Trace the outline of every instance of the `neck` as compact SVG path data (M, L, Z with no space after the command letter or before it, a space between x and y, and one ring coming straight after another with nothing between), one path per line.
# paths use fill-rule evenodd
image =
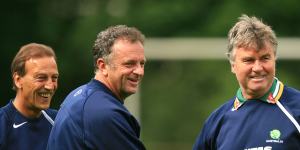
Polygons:
M99 81L105 85L108 89L112 91L112 92L120 101L124 102L124 99L126 99L122 97L120 93L118 93L116 89L112 88L114 86L111 86L111 85L107 80L106 78L102 76L97 73L96 74L94 78L94 79Z
M257 99L267 100L270 93L273 93L275 90L277 82L277 79L274 79L274 80L270 86L263 91L259 92L255 91L244 91L244 90L240 88L237 93L237 96L240 98L238 99L242 99L242 101L246 100Z
M37 110L30 108L31 107L27 105L24 101L24 99L20 98L19 98L18 94L14 100L13 99L13 104L16 109L24 116L28 118L38 118L41 114L41 110Z
M265 93L260 93L254 92L250 93L252 92L242 92L244 98L248 100L255 99L257 99L263 96ZM245 94L246 93L248 94Z

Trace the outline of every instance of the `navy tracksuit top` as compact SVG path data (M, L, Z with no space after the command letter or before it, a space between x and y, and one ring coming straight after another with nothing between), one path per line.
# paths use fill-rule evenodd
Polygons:
M58 113L52 130L49 139L47 149L50 150L120 150L144 150L145 148L143 144L139 139L140 127L137 121L125 107L121 101L117 99L111 91L103 84L97 80L93 79L90 82L76 89L69 94L64 101Z
M53 122L58 111L51 109L43 110L39 118L32 119L24 117L13 105L12 100L5 106L0 109L0 150L45 150L47 145L48 139Z
M293 123L277 105L259 100L249 100L237 109L234 109L235 98L234 98L213 112L206 121L203 128L194 145L193 150L300 150L300 134ZM282 85L282 89L278 95L277 99L294 118L300 124L300 93L298 90Z

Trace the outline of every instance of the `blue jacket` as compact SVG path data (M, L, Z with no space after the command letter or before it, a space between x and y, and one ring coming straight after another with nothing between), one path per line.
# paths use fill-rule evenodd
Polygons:
M247 100L242 106L235 111L233 107L235 98L234 98L213 112L206 121L203 128L194 145L193 150L260 150L300 150L300 134L294 125L277 105L259 100ZM278 100L295 119L299 124L300 120L300 92L290 87L284 86L280 97Z
M67 96L60 109L56 118L55 123L50 135L47 148L49 150L97 150L143 150L145 149L142 143L139 139L140 127L137 121L123 105L107 87L99 81L92 79L88 84L81 86L73 91Z
M25 117L17 111L13 105L11 100L6 106L0 108L0 150L42 150L46 149L49 134L52 127L53 121L56 115L57 111L55 110L49 109L42 111L42 115L38 118L34 119L30 119Z

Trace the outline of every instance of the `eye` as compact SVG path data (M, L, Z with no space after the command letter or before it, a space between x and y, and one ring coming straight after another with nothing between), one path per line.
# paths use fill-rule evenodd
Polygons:
M129 68L133 67L135 64L134 62L126 62L124 65Z
M137 61L131 60L127 60L129 61L125 61L123 64L125 67L130 68L134 67L137 63L135 62Z
M246 58L242 59L242 62L246 63L250 63L254 62L254 59L252 58Z
M52 77L52 81L55 82L58 80L58 75L56 75Z
M39 75L40 76L36 76L35 79L40 82L47 80L47 76Z
M141 67L144 67L145 66L145 62L143 61L140 63Z
M270 60L271 58L271 56L269 55L265 56L261 59L266 60Z

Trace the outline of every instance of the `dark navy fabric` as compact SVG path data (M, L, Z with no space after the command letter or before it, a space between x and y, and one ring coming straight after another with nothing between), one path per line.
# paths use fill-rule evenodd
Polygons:
M145 150L144 146L139 139L140 131L140 127L137 121L123 105L123 103L115 97L113 93L103 84L96 80L92 79L89 83L78 88L71 92L66 98L60 108L50 135L47 148L49 150L82 150L80 149L89 150Z
M245 102L238 110L232 111L234 101L235 97L212 113L205 123L200 134L197 138L196 142L193 147L193 150L300 150L300 134L294 125L276 104L267 103L260 100L250 100ZM300 122L300 92L292 88L285 86L281 97L279 100L284 107L290 112L299 124Z
M52 124L47 120L43 114L38 118L34 119L29 119L20 114L13 105L11 100L11 102L0 109L0 150L45 150L47 145L48 138L52 127ZM44 110L50 118L54 119L56 115L57 111L52 109Z

